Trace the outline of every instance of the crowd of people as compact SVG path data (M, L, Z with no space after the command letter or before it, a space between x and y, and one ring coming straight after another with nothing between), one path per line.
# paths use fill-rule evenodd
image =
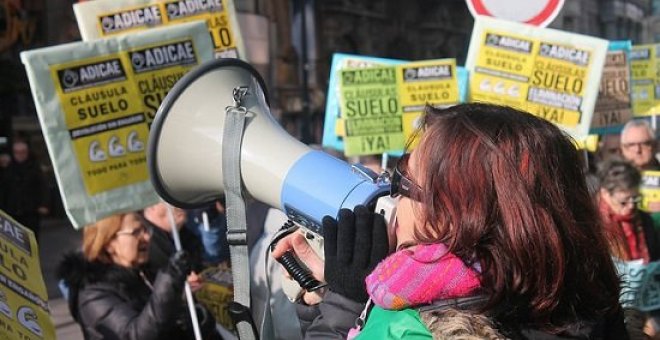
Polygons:
M620 303L622 280L613 262L639 260L645 263L660 260L660 203L649 202L642 211L640 189L644 171L660 170L655 133L646 119L627 122L620 134L601 135L598 151L586 157L558 127L533 115L510 108L484 104L465 104L443 109L428 107L417 148L400 158L390 172L392 197L396 199L396 215L391 222L364 206L341 210L338 215L323 219L324 261L312 251L301 233L294 233L279 241L271 254L275 259L291 249L326 287L319 292L304 294L294 305L288 302L278 281L282 271L274 260L265 266L263 254L269 248L271 236L286 222L286 215L257 201L249 205L248 224L254 319L259 322L268 307L272 308L274 324L268 336L279 339L482 339L629 339L660 338L660 313L642 312ZM229 263L223 200L205 207L186 211L160 203L137 211L110 216L83 229L82 248L66 255L57 271L73 317L80 325L86 339L193 339L192 326L182 295L185 281L194 291L201 287L203 269ZM43 188L41 171L30 156L28 142L15 140L7 165L0 168L0 208L38 234L39 217L49 213L40 193ZM221 339L212 313L201 304L195 304L204 339ZM171 234L170 213L180 236L183 251L176 251ZM377 171L382 171L378 159L364 159ZM26 198L14 199L26 187L32 188ZM264 304L267 279L272 299Z

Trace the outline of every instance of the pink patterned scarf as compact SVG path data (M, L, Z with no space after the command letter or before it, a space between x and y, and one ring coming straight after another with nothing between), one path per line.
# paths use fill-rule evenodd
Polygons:
M464 297L472 295L480 288L479 271L473 267L469 267L459 258L447 251L447 247L443 244L431 244L429 245L418 245L395 252L382 261L366 279L366 284L368 293L375 304L385 309L398 310L413 306L428 304L438 300Z

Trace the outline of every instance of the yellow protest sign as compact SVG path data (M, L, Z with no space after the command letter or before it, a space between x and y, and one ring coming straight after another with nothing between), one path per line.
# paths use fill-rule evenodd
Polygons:
M55 339L55 331L47 304L47 292L41 272L38 247L33 232L19 224L0 209L0 339Z
M145 164L145 154L144 147L148 133L142 106L132 80L128 75L127 68L120 54L116 53L98 58L92 58L71 63L52 65L51 70L52 76L56 83L56 90L63 108L65 121L76 153L87 192L91 195L127 184L131 184L149 179ZM129 133L135 137L129 143L128 137Z
M344 134L345 152L346 156L376 154L394 151L402 151L408 138L419 128L419 121L426 104L441 106L459 103L459 98L455 59L440 59L400 64L395 66L378 66L363 68L341 69L339 82L340 102Z
M421 117L426 104L437 106L446 106L459 103L459 95L455 59L445 59L443 60L432 60L407 63L396 66L398 79L397 79L402 109L404 140L408 141L415 131L421 129ZM419 141L411 141L410 147L414 148Z
M660 113L660 102L656 90L657 75L656 74L658 70L657 45L640 45L633 46L630 57L630 63L632 78L632 102L633 112L635 116L648 116Z
M159 201L149 179L146 161L147 143L150 125L161 102L179 79L192 68L213 58L212 44L205 23L198 21L153 29L110 38L51 47L24 52L20 55L27 70L39 118L67 213L73 225L78 228L114 213L139 209Z
M212 313L217 323L230 330L234 329L234 325L229 310L229 306L233 301L233 284L231 270L222 264L221 266L208 268L201 273L203 280L202 288L195 292L195 298Z
M466 68L470 71L470 101L486 102L510 106L524 110L553 122L577 139L586 137L591 121L608 43L604 40L550 29L546 29L485 17L478 17L475 22L466 64Z
M237 58L246 56L238 24L235 8L233 0L164 0L98 0L94 1L74 3L74 10L83 40L90 40L118 35L164 25L170 25L199 20L205 21L213 42L216 58L225 57Z
M656 212L660 211L660 171L642 171L642 181L640 187L640 193L642 196L642 200L640 204L640 209L649 212Z

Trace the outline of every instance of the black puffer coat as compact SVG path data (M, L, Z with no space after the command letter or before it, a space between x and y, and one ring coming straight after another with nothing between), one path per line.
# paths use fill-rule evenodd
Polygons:
M182 294L185 278L178 278L166 270L159 272L151 288L140 274L140 270L96 262L86 261L81 254L68 254L64 258L57 270L58 277L63 279L69 290L68 301L71 315L81 326L85 339L89 340L94 339L148 340L155 339L194 339L193 333L185 303L182 299ZM209 312L198 309L198 315L204 339L220 339L215 330L215 322Z

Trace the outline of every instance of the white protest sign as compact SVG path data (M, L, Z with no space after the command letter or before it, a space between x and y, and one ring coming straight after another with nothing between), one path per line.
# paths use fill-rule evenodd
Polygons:
M206 25L200 21L170 26L89 42L80 42L22 52L21 57L26 68L43 133L53 165L66 212L75 228L79 228L117 212L138 210L159 201L150 181L146 163L146 145L151 120L164 96L187 71L200 63L213 59L213 49Z

